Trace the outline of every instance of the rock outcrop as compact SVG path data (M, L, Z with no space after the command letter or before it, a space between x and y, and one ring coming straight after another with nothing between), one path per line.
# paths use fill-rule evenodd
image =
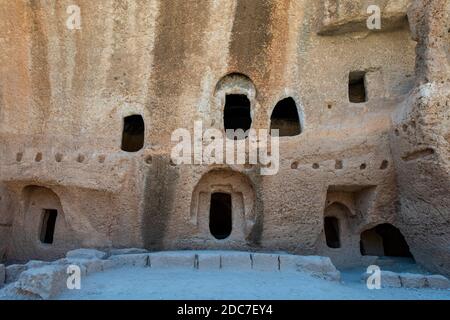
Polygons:
M433 272L450 276L450 78L449 0L370 0L381 9L381 30L367 30L367 0L274 0L254 1L236 0L190 1L168 0L78 1L70 7L65 1L43 1L0 1L0 263L6 264L6 282L16 281L30 259L49 261L64 258L67 251L83 247L117 256L115 263L130 260L142 265L140 258L122 257L123 253L146 254L146 250L227 250L273 252L329 257L338 268L371 264L379 256L406 256ZM212 132L223 136L228 128L263 130L280 129L279 145L261 146L258 161L207 163L213 156L204 151L219 140L208 136ZM193 150L182 165L173 160L174 138L180 132L187 133ZM70 260L92 260L88 269L96 270L106 256L82 251L66 258ZM275 256L254 256L253 265L262 269L276 267ZM217 255L192 257L199 267L217 266ZM224 268L234 261L247 265L250 256L235 255L220 262ZM141 248L145 251L111 252L111 248ZM276 175L261 175L261 171L276 166ZM170 260L170 256L155 257L155 266ZM241 158L250 159L249 145Z

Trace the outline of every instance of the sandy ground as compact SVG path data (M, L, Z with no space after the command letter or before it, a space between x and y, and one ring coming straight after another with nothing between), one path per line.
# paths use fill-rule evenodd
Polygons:
M388 288L377 290L369 290L360 280L363 269L346 270L342 272L342 283L332 282L315 278L303 273L295 272L289 273L252 271L248 272L181 270L152 270L148 268L128 268L112 270L92 275L83 280L81 290L65 291L60 295L58 299L86 299L90 300L101 299L203 299L267 299L272 300L285 299L289 300L296 299L394 299L441 299L450 300L450 290Z

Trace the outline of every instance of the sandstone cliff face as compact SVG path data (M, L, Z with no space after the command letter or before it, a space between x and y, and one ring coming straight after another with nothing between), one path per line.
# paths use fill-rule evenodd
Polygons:
M405 101L399 105L393 114L394 132L391 136L391 147L395 161L400 195L400 203L399 222L410 241L414 256L417 260L422 261L431 269L449 274L450 261L449 249L450 211L450 99L450 52L449 21L450 3L446 1L418 1L412 6L408 15L412 26L413 36L417 41L416 54L416 86Z
M450 211L448 78L449 72L448 1L406 1L379 1L386 23L381 30L368 32L364 27L366 1L339 2L333 1L246 0L184 1L151 0L1 1L0 13L0 255L9 260L59 257L64 250L77 247L146 247L151 249L194 248L236 248L327 254L340 266L366 262L359 247L361 233L379 224L390 223L402 231L416 261L430 268L449 274ZM246 94L251 104L252 129L269 128L272 111L279 100L291 97L297 106L302 131L301 135L280 138L280 170L275 176L260 176L258 165L173 165L170 160L172 132L178 128L194 129L194 121L202 120L204 126L223 130L223 104L228 93ZM214 192L232 193L235 227L229 239L215 240L207 229L210 194ZM145 145L138 153L121 151L123 118L137 113L145 122ZM53 244L41 244L41 213L33 208L58 209L57 230ZM340 248L328 248L324 236L324 219L327 215L340 217L342 237ZM349 73L363 71L367 98L363 103L349 103ZM67 7L75 3L81 8L81 30L66 27Z

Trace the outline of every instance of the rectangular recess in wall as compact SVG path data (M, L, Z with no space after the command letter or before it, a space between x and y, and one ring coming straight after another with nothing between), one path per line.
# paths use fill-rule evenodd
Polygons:
M350 72L349 77L349 101L352 103L362 103L367 102L366 79L366 72L364 71L353 71L355 72Z
M40 241L45 244L52 244L53 242L54 235L58 211L55 209L43 209L43 213L41 229L40 236Z

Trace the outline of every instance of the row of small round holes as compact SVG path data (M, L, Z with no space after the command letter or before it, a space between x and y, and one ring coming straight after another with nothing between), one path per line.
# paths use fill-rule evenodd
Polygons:
M37 162L41 162L43 159L43 155L41 152L37 152L35 156L34 161ZM61 163L64 157L61 153L56 153L55 156L55 161L59 163L60 161ZM82 163L84 162L86 158L83 154L79 154L76 159L77 162ZM20 152L16 154L16 160L17 162L21 162L23 158L23 154L24 153ZM106 158L107 157L103 155L99 155L97 159L99 163L104 163Z
M343 164L342 160L336 160L335 167L337 170L343 169ZM387 169L389 165L389 163L387 160L383 160L380 166L380 169L383 170ZM299 163L298 161L294 161L291 165L291 169L298 169ZM364 170L367 168L367 164L366 163L362 163L360 166L360 170ZM320 167L319 163L313 163L312 166L313 169L319 169Z

